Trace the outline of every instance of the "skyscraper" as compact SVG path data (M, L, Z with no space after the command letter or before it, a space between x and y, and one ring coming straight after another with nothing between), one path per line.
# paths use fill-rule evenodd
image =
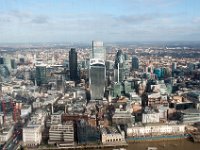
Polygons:
M123 81L125 77L125 73L124 70L125 72L124 65L125 60L124 57L123 52L120 50L118 50L116 56L115 56L114 71L114 78L115 82L119 82Z
M71 48L71 50L69 52L69 63L70 75L70 79L74 81L76 81L78 79L77 72L77 53L75 49L76 48Z
M103 42L101 41L92 41L92 49L90 53L90 59L96 58L97 59L105 60L106 58L106 51L104 47L103 46Z
M139 69L139 60L137 56L132 56L132 69L135 70Z
M36 66L36 75L35 76L38 87L39 86L42 84L43 84L47 83L46 70L46 66L44 65L40 65Z
M104 97L105 87L105 81L106 73L105 62L103 60L97 59L92 59L90 60L89 75L89 79L90 89L91 99L100 99Z

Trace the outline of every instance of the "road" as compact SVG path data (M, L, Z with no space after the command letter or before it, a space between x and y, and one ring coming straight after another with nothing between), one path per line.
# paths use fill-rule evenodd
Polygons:
M16 129L16 131L14 131L13 135L6 143L3 147L2 150L15 150L19 147L19 143L22 139L22 130L20 129Z

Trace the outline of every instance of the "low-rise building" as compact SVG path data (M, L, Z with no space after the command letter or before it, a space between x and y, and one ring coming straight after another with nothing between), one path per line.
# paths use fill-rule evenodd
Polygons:
M23 145L28 146L35 146L40 145L40 144L42 140L42 133L44 129L44 124L46 116L46 113L42 111L36 111L36 112L33 116L32 115L30 120L27 125L27 127L26 125L23 129Z
M117 128L113 127L110 127L106 128L102 128L100 129L101 133L101 139L103 144L109 144L113 143L117 144L119 143L123 143L127 142L125 140L125 134L122 130L121 133Z
M187 109L181 112L181 118L180 118L183 123L186 124L192 124L200 122L200 110L194 109Z
M142 115L142 123L146 123L144 124L149 123L159 123L159 116L160 116L159 112L153 109L148 109L150 108L146 107Z
M51 144L59 144L64 142L65 143L69 143L67 144L73 145L74 143L74 126L72 121L68 121L62 124L52 125L51 126L49 130L49 139L48 143Z
M27 116L32 112L32 108L31 105L24 105L23 107L22 105L21 112L21 117L23 118Z
M12 127L8 127L0 129L0 143L2 144L9 140L9 137L10 139L12 135L14 130L14 126L10 126Z
M148 136L152 136L165 135L169 135L184 134L185 132L185 125L179 125L181 124L177 125L175 123L175 125L159 124L151 124L153 125L139 126L134 126L130 128L127 129L127 136L129 137L133 137Z

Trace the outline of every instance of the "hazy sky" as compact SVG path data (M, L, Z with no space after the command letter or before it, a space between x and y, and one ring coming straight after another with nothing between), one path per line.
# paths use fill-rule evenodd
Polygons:
M200 0L0 0L0 43L5 42L89 42L93 40L101 40L106 42L123 41L162 41L185 40L196 41L200 40Z

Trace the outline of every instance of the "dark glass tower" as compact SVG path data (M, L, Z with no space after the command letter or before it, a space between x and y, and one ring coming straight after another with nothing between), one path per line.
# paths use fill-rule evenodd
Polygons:
M42 65L38 66L36 66L36 77L35 75L37 84L39 86L43 84L46 84L47 83L46 70L46 66Z
M76 81L78 79L77 72L77 53L75 49L76 48L71 48L71 50L69 52L69 62L70 76L70 80Z
M139 69L139 60L137 56L132 56L132 69L135 70Z

